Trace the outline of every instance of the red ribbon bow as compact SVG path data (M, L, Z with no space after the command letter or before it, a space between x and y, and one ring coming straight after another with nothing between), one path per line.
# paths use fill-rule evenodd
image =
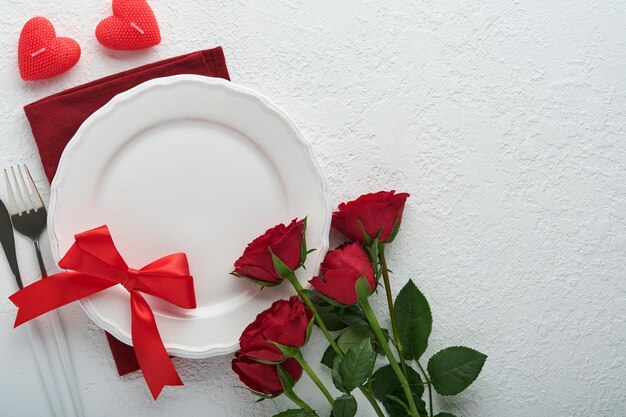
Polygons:
M132 341L141 370L155 400L165 385L183 385L168 355L160 337L152 311L140 292L157 297L183 308L195 308L196 304L193 284L185 253L172 254L157 260L138 270L129 268L117 250L106 225L75 235L75 242L59 263L60 267L70 271L59 273L35 282L8 297L19 308L15 323L15 327L40 315L118 284L122 285L130 292Z

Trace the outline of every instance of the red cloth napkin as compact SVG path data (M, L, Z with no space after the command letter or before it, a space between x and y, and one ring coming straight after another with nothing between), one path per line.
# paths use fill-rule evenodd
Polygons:
M94 112L100 108L116 95L146 81L154 78L182 74L193 74L230 79L222 48L218 47L213 49L199 51L149 64L133 69L109 76L60 92L27 105L24 109L37 145L46 176L51 181L56 171L63 150L83 122ZM139 369L138 363L133 348L121 342L107 333L107 337L119 374L123 375Z

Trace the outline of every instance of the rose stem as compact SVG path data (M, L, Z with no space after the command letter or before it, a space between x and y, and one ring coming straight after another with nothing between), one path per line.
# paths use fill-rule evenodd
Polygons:
M371 405L374 410L379 417L384 417L383 411L382 410L376 400L371 391L367 389L362 385L358 387L361 392L365 397Z
M344 355L327 328L321 317L319 315L313 303L306 293L293 272L291 275L287 277L289 281L294 287L301 298L314 315L314 319L336 353L338 357L343 358ZM379 417L384 417L382 410L371 392L361 385L359 389L367 399Z
M389 361L392 368L400 382L407 399L411 415L415 417L420 417L416 407L416 405L407 380L391 350L373 311L367 299L362 299L359 303L379 343L383 349Z
M285 390L284 392L285 396L291 400L293 402L299 407L313 413L317 415L313 409L303 400L298 396L297 396L293 390Z
M404 357L404 352L399 336L397 322L393 302L390 279L389 277L386 260L384 252L385 245L380 243L378 252L381 266L387 301L391 321L394 344L398 353L403 371L406 376L406 363Z
M300 351L293 357L300 365L322 392L326 398L329 402L331 406L334 404L334 399L333 397L319 378L311 368L304 358L301 352Z
M419 361L415 360L419 368L423 374L426 381L427 386L429 395L429 401L430 417L433 417L433 406L432 387L432 383L430 380L430 376L422 366Z
M343 353L328 330L323 321L316 310L314 305L308 296L299 282L296 276L292 273L291 275L287 277L287 278L296 290L299 295L307 306L312 312L315 320L318 325L329 342L333 348L340 357L343 357Z
M387 298L394 338L394 344L399 355L402 368L406 376L406 364L404 356L404 352L397 329L397 322L393 305L390 282L384 250L384 244L379 245L379 257L381 265ZM428 387L429 395L430 416L433 417L432 391L432 387L429 376L420 363L416 360L417 364L424 376Z

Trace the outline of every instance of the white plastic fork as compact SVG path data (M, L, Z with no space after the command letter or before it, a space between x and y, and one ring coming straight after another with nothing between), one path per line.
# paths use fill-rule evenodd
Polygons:
M48 276L44 264L39 245L39 236L46 226L47 214L44 204L27 167L23 165L10 168L11 176L4 170L5 181L9 198L9 209L14 229L32 240L36 250L39 265L43 280ZM77 417L84 417L84 411L64 330L58 312L53 310L47 314L50 319L55 340L64 375L64 381L69 391L74 412Z

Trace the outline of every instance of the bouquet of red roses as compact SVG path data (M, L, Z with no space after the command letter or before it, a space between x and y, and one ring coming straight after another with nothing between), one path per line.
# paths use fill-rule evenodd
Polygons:
M433 390L443 396L456 395L466 388L478 377L487 356L473 349L459 346L443 349L431 357L426 367L419 362L426 349L432 326L432 316L427 300L411 280L401 290L394 303L384 248L393 241L399 231L404 207L408 194L383 191L364 195L353 201L341 204L332 219L332 226L351 240L326 254L318 275L309 281L312 289L303 289L294 273L302 267L309 252L306 245L306 219L293 221L288 225L280 224L270 229L249 244L241 258L236 261L233 275L250 280L262 286L276 286L287 280L294 287L298 295L275 303L246 328L240 338L240 349L233 358L232 367L244 384L261 399L274 398L283 394L293 401L298 408L282 412L273 417L304 417L328 415L314 410L295 393L294 387L304 370L328 400L331 417L354 417L357 411L357 402L351 393L356 389L361 391L377 415L384 416L380 403L391 417L455 417L444 412L433 415ZM322 331L330 345L320 361L330 369L334 386L343 394L335 398L307 363L300 349L306 344L314 324ZM370 298L381 284L385 290L392 333L382 327L370 305ZM374 370L378 355L388 360L388 364ZM428 404L422 399L427 391Z

